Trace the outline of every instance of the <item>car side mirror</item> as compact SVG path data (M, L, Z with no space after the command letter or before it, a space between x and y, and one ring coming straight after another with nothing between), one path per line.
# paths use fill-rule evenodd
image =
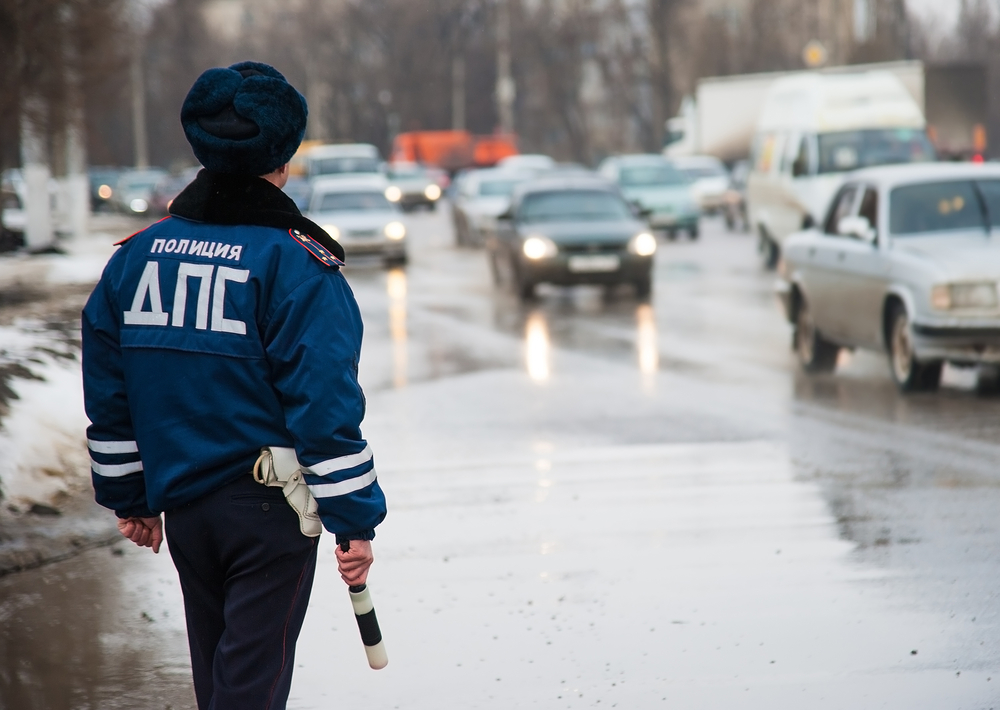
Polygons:
M645 208L638 200L634 201L631 201L630 204L633 214L643 219L648 219L652 215L653 211L649 208Z
M508 222L513 220L513 212L511 208L509 208L495 218L499 221L506 221Z
M803 216L801 223L801 230L807 230L812 229L816 227L816 222L811 214L808 213Z
M841 219L838 223L837 228L838 234L855 238L868 243L874 244L876 237L876 232L866 217L860 216L849 216Z

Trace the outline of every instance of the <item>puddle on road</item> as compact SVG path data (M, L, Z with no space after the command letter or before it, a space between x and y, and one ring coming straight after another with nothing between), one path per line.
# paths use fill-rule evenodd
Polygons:
M182 614L162 606L165 584L177 585L175 579L150 569L151 563L164 561L144 559L141 551L117 547L92 550L70 560L0 579L0 707L22 710L67 710L79 708L99 708L103 710L134 710L138 708L171 708L175 710L194 708Z

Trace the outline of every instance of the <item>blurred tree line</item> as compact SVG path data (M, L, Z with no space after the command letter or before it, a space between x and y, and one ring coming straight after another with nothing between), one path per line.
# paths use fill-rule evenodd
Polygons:
M912 58L975 59L995 63L1000 43L992 0L964 0L956 35L942 39L908 15L905 0L145 0L151 14L144 23L131 17L140 0L0 0L0 153L4 166L17 163L18 122L28 106L43 107L45 125L57 128L77 96L85 107L90 164L133 164L129 58L137 47L152 164L194 163L177 121L185 91L203 69L249 58L273 63L307 96L310 106L309 138L372 142L387 154L393 133L400 131L463 127L477 134L497 129L497 21L502 2L509 13L511 66L515 88L514 123L523 150L545 152L564 160L592 163L611 152L660 149L665 123L700 77L803 68L803 48L812 39L823 43L830 65Z
M66 144L72 131L85 131L84 121L102 102L115 99L117 93L109 90L109 78L118 75L127 65L128 11L127 0L0 0L0 168L19 164L22 130L27 123L43 138L50 163L56 175L66 172ZM130 127L127 123L123 127L127 135Z

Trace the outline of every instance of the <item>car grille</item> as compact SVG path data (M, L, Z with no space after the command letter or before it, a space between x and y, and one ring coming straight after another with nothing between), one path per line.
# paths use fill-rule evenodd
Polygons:
M587 243L569 244L564 244L560 243L558 246L560 252L569 254L612 253L623 252L627 245L622 241L618 240L613 242L609 241Z
M348 230L347 235L351 237L373 237L378 235L379 231L378 229L370 229L366 230Z

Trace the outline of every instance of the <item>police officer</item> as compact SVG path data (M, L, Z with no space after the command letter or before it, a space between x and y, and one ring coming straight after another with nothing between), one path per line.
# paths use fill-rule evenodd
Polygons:
M196 696L200 710L284 709L290 686L295 644L305 614L315 570L318 537L303 535L306 521L287 503L281 488L261 485L251 473L263 447L293 447L295 468L315 498L322 525L350 548L337 551L340 573L348 585L364 584L372 559L370 542L385 514L385 500L376 478L372 454L359 429L366 403L357 379L363 325L356 301L340 269L344 255L341 246L301 214L281 189L288 178L288 163L304 137L307 102L274 68L258 62L207 70L192 86L180 112L184 132L204 170L174 201L168 217L124 241L109 262L82 315L83 373L93 480L97 502L115 511L122 535L157 552L165 530L183 593Z

